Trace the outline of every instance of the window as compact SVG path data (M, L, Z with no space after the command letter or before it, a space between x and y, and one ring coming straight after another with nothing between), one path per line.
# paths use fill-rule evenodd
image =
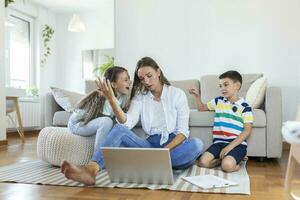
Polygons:
M6 34L5 35L5 51L6 73L6 86L16 88L26 89L30 86L35 84L35 74L33 58L33 18L13 10L7 9L7 13L5 27Z

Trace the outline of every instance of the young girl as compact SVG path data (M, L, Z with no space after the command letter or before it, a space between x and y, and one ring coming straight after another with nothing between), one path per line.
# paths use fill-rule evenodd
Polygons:
M100 90L94 90L82 99L77 105L69 120L68 125L69 130L74 134L87 137L96 134L94 149L96 150L100 143L106 136L111 129L113 125L113 120L114 114L110 105L102 94ZM116 66L110 68L105 72L104 77L112 83L112 88L117 101L121 108L125 109L130 86L130 79L127 71L125 68Z

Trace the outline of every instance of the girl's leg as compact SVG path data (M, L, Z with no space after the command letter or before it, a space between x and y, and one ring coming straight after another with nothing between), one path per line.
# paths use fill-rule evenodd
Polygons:
M87 137L96 134L96 133L98 129L101 129L105 131L108 129L110 130L113 124L113 122L111 118L107 117L100 117L92 120L85 125L80 126L80 123L74 123L71 121L69 121L68 126L69 130L74 134Z
M64 174L67 179L71 179L72 180L77 181L86 185L94 185L96 182L96 176L99 170L99 166L96 162L90 161L87 165L83 166L77 166L73 164L72 164L65 160L66 161L63 161L61 168L61 172Z
M72 164L65 160L62 164L61 168L61 172L65 175L66 178L77 181L84 184L89 185L94 185L96 181L96 176L100 168L99 164L97 162L91 161L86 165L84 166L77 166ZM87 125L76 130L80 130L76 133L79 135L85 136L89 136L95 134L96 129L97 130L95 142L95 145L99 145L98 143L102 141L105 136L107 135L111 128L113 123L110 117L101 117L90 121Z
M195 160L200 156L203 150L203 144L201 140L197 138L191 138L187 139L181 144L175 148L171 150L170 154L171 158L172 166L174 169L185 169L189 167L194 164Z
M94 150L98 149L100 146L101 141L105 141L104 140L108 135L113 126L113 122L111 118L107 117L100 117L102 118L98 118L98 128L96 132L95 142L94 146Z

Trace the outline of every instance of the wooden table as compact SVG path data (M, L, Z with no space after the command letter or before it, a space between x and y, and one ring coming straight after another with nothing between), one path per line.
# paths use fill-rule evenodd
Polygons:
M16 114L18 122L19 128L18 132L22 140L23 143L25 141L24 132L21 116L20 111L18 100L18 97L16 96L6 96L6 100L9 100L13 102L14 103L14 107L12 109L8 110L6 110L6 113L10 113L11 112L16 111Z

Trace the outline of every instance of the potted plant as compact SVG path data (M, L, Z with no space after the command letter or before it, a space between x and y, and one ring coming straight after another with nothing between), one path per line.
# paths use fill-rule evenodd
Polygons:
M39 95L39 89L35 86L31 86L27 88L27 95L31 97L38 97Z
M50 41L54 33L54 29L48 25L46 24L44 24L44 27L42 31L42 35L43 41L44 51L43 58L41 60L41 65L44 66L45 62L46 64L47 58L51 53L51 50L49 44Z
M5 0L5 6L6 8L9 4L14 3L14 0Z
M93 72L96 78L97 77L103 76L107 69L109 69L109 68L114 66L114 57L107 55L103 55L107 58L107 62L101 64L93 70Z

